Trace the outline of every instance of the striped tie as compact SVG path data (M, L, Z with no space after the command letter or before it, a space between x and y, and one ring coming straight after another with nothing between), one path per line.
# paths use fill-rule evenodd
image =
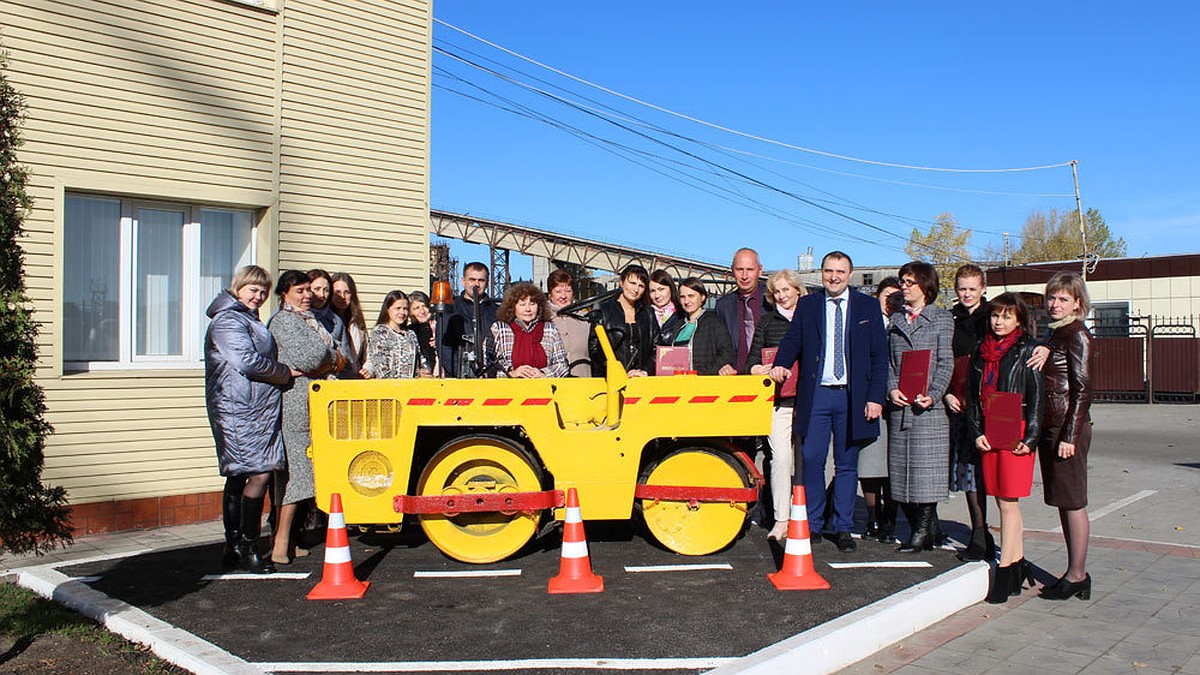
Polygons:
M841 306L842 298L832 299L835 304L834 331L834 357L833 374L836 379L841 380L845 374L845 363L843 346L844 338L844 325L843 312Z

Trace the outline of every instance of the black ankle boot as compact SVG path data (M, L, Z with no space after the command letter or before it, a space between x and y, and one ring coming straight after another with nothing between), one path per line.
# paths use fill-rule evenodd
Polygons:
M1026 559L1023 557L1011 565L1014 569L1012 576L1012 585L1010 592L1010 596L1020 596L1024 588L1023 581L1028 580L1030 589L1034 587L1035 581L1031 566Z
M259 553L258 540L261 530L263 498L249 498L243 497L241 505L242 517L241 535L237 547L240 558L240 565L242 569L256 574L270 574L275 572L275 568L269 557L264 559Z
M981 527L972 529L970 540L966 548L957 555L958 559L965 561L971 561L992 560L987 557L987 543L988 533L985 527Z
M222 558L223 566L231 568L238 566L240 559L237 546L240 537L241 519L241 503L242 497L240 491L232 492L227 490L223 494L223 520L225 536L225 543Z
M1019 585L1018 568L1016 564L1011 564L1007 566L997 566L993 575L985 601L991 604L999 604L1006 603L1011 594L1014 578Z
M893 543L897 514L897 503L888 497L884 502L880 510L878 541L882 543Z
M934 504L928 503L919 503L910 506L912 517L910 521L912 530L909 541L897 548L897 552L911 553L930 550L934 548L933 542L935 517L934 512Z

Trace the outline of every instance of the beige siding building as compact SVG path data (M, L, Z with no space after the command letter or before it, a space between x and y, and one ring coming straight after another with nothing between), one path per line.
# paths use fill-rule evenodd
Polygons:
M431 8L429 0L61 0L0 0L0 40L9 54L8 78L27 97L28 113L20 159L30 168L34 210L26 222L26 282L42 325L39 372L55 432L48 442L44 480L68 489L78 532L157 526L218 516L220 484L204 406L202 349L206 306L237 266L254 262L272 270L316 267L353 273L368 315L390 288L422 288L428 279L429 139Z

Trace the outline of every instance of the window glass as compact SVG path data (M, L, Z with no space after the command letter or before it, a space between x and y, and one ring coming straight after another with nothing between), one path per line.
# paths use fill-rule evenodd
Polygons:
M121 207L120 200L68 195L65 200L64 237L63 338L64 361L115 361L119 359L120 246Z
M208 305L221 289L229 288L234 270L253 263L253 247L252 243L253 227L251 215L248 211L236 211L204 208L200 210L201 231L200 276L197 292L197 304L202 317L201 325L207 327L208 319L204 313Z
M184 215L183 211L145 208L138 208L136 220L136 235L135 310L136 336L135 353L140 356L182 355L182 287L183 235Z

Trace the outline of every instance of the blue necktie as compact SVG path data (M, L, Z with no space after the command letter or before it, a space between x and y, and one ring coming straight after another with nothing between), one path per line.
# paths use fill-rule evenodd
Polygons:
M844 377L845 371L845 366L843 349L844 335L844 323L841 303L843 298L831 299L835 303L834 332L834 358L833 373L835 378L840 380Z

